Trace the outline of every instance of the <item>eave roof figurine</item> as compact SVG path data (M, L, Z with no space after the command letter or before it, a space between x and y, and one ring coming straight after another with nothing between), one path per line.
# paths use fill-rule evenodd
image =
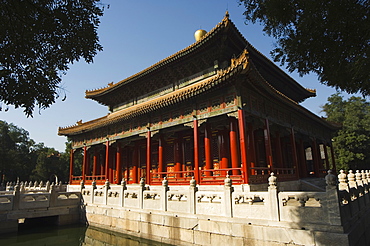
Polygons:
M160 185L165 176L170 184L188 185L193 176L198 184L223 184L225 177L229 175L234 184L248 184L265 183L270 173L274 172L280 181L293 180L311 176L319 177L325 175L325 170L335 167L331 137L335 127L298 104L315 95L315 91L304 88L257 50L241 35L227 13L221 22L208 32L201 30L196 32L196 42L187 47L130 77L101 89L86 91L86 97L109 107L109 115L87 122L79 122L73 126L59 128L59 135L68 136L72 141L73 148L71 155L70 184L78 184L82 179L87 185L94 180L98 183L104 183L107 179L110 183L117 184L124 178L128 184L138 183L144 177L147 184ZM82 168L76 168L74 158L77 152L83 152Z

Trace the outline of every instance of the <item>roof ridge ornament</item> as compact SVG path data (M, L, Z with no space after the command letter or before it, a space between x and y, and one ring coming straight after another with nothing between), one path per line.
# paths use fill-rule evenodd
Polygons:
M226 10L225 15L222 21L228 21L229 19L229 12L230 11Z
M316 89L306 88L305 87L306 90L312 93L316 93Z
M203 38L207 33L208 32L202 29L200 29L198 30L194 33L194 37L196 41L197 42Z

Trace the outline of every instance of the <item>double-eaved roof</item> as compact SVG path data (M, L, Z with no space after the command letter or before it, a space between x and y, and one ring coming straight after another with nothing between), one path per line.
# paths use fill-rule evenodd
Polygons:
M237 56L242 53L244 49L248 50L250 59L251 59L262 76L267 75L271 78L270 83L277 89L295 101L300 102L309 97L315 96L315 93L311 90L305 89L262 54L258 51L243 37L229 17L228 13L227 13L221 22L198 41L170 56L139 72L129 77L114 84L109 84L107 87L95 90L90 90L86 91L86 97L97 101L105 105L110 106L114 104L112 101L116 93L122 88L126 87L130 84L135 84L139 80L146 80L147 84L152 78L153 74L163 71L172 66L176 62L180 62L194 55L194 53L205 52L203 47L208 46L208 44L215 45L219 40L215 41L223 36L230 40L228 44L232 48L228 55L232 55Z
M107 87L95 90L86 91L86 97L95 100L101 104L109 106L112 112L105 116L85 123L80 122L75 125L59 129L58 135L75 135L127 119L191 98L225 82L230 77L249 69L251 63L261 76L268 82L268 86L277 94L295 103L299 103L309 97L315 96L315 92L304 88L257 50L244 38L226 13L222 21L198 41L180 51L129 77L116 83L111 83ZM151 97L136 104L120 108L120 106L133 99L148 94L156 86L165 87L171 85L176 81L204 71L217 62L219 64L212 75L181 88Z

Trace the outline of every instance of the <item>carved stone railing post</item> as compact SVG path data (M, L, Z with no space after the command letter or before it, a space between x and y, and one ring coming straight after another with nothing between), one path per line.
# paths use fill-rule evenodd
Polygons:
M189 213L192 214L196 214L196 193L198 190L196 182L196 181L193 176L192 179L190 181L189 193L188 198L188 205Z
M22 194L26 192L26 190L23 182L21 182L20 185L20 193Z
M363 185L362 180L362 175L360 171L358 170L357 169L355 174L356 180L356 182L357 186L361 186Z
M91 201L90 201L92 205L94 203L95 195L95 191L97 188L95 178L92 182L91 189Z
M229 175L227 175L224 181L224 197L222 200L222 207L224 208L224 212L225 216L229 217L233 217L233 213L232 194L234 190L234 189L232 186L232 181L229 177Z
M367 185L368 184L367 177L365 171L366 170L361 170L361 177L363 185Z
M57 205L58 193L58 192L55 186L54 181L49 188L50 196L50 207L53 207Z
M366 204L369 205L370 203L370 175L369 170L365 170L364 174L366 181L366 196L365 194L366 198Z
M120 191L120 195L119 206L124 207L125 191L127 188L125 179L123 179L121 180Z
M347 176L348 178L349 194L350 200L351 213L353 217L354 216L359 213L360 208L359 199L359 194L356 180L356 176L351 169L349 172Z
M81 180L80 185L80 191L82 194L82 191L85 187L84 182L85 181Z
M355 175L356 179L356 183L359 195L359 197L362 197L364 195L363 184L362 179L362 175L360 171L358 170L357 169Z
M14 191L13 210L18 210L20 205L21 200L20 198L21 196L20 187L19 185L15 185L14 187Z
M109 196L108 191L110 188L110 181L109 183L108 178L105 183L103 188L104 190L104 200L103 204L107 205L108 199L108 194Z
M272 171L268 180L268 185L269 183L268 190L268 201L269 209L271 217L271 220L278 221L280 221L279 204L278 197L277 178L274 174Z
M349 188L347 182L347 176L345 172L343 171L345 170L340 170L340 174L338 176L339 186L338 184L339 191L345 191L349 192Z
M366 170L361 170L361 178L363 186L363 197L365 207L369 202L368 195L368 184L367 177L365 171Z
M364 185L362 179L362 173L358 170L356 170L356 180L359 202L360 209L363 209L366 205L365 199L364 195L365 195Z
M138 196L139 194L139 208L142 209L143 209L144 205L143 202L144 204L144 199L145 183L145 179L142 177L140 180L140 188Z
M326 201L327 207L328 217L330 225L341 225L340 208L340 203L338 199L337 181L335 175L333 175L332 170L328 170L327 173L329 173L325 176L326 184ZM337 176L340 176L342 173L341 179L345 178L345 173L343 178L343 170L340 170L341 174Z
M50 190L50 183L48 180L45 185L46 191L47 192L51 191Z
M349 170L349 172L347 176L348 180L348 184L350 189L354 188L357 189L356 179L355 175L352 170Z
M164 177L163 181L162 182L162 188L161 203L162 209L163 211L167 211L167 204L168 202L167 193L169 190L167 177Z

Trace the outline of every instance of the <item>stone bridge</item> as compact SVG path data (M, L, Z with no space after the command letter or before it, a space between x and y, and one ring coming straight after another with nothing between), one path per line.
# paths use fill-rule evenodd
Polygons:
M61 184L54 185L48 182L44 185L43 183L22 182L16 184L8 183L6 186L5 191L0 191L0 232L3 233L17 231L19 222L27 221L27 219L37 218L54 217L54 222L59 225L71 224L79 222L79 214L81 199L81 193L77 191L71 192L66 192L66 187Z

